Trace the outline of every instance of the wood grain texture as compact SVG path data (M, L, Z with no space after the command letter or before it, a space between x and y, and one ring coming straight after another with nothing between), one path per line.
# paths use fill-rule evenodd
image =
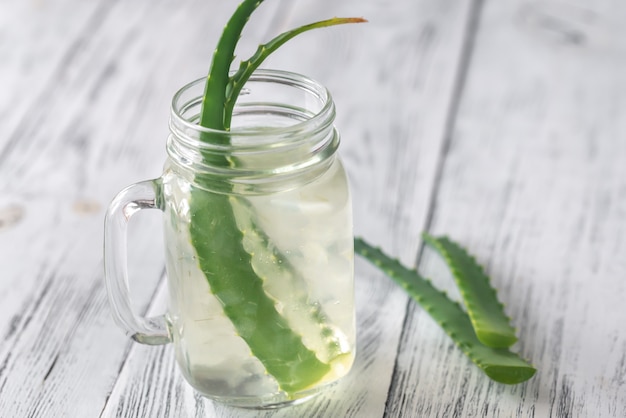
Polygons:
M164 160L169 104L175 89L206 73L213 46L236 1L1 0L0 6L0 337L0 417L419 417L423 416L626 417L626 363L624 238L626 231L626 90L625 6L612 1L520 1L398 0L392 5L383 0L274 0L265 2L244 33L240 57L283 29L330 16L364 16L371 23L312 32L290 42L263 66L306 73L329 87L337 103L342 155L352 181L356 232L411 266L417 258L421 269L454 296L455 289L440 260L419 246L419 232L446 233L470 249L484 263L518 328L519 343L513 347L539 367L538 375L526 384L512 387L491 383L453 345L429 318L390 282L359 260L357 266L358 357L353 372L330 392L309 403L289 409L259 412L228 408L203 399L192 391L177 371L171 346L149 347L131 343L113 323L106 301L102 273L102 220L106 206L116 192L129 183L158 176ZM166 300L159 212L140 216L131 223L129 260L134 301L139 314L164 312Z
M0 102L3 136L0 145L0 175L2 179L0 253L4 276L1 285L2 311L0 329L5 337L0 346L0 411L5 416L238 416L246 413L215 405L194 395L176 371L170 347L157 348L132 345L112 323L105 300L101 270L102 215L110 198L127 183L158 175L163 160L169 101L175 89L203 73L222 25L206 25L206 21L224 21L231 11L226 2L94 2L77 7L76 2L2 2L2 33L0 72L3 89ZM365 15L372 21L367 29L338 29L296 41L267 65L299 71L320 79L333 90L340 110L339 124L344 136L345 157L355 188L357 229L387 245L402 247L408 242L400 235L406 228L418 231L423 220L433 172L429 156L437 154L450 91L463 32L455 26L466 10L452 3L444 7L451 18L425 11L441 8L432 1L413 3L403 9L417 16L388 33L387 25L402 20L402 9L389 10L383 2L364 4L302 1L284 9L285 2L267 2L244 34L251 39L328 14ZM354 374L327 396L297 410L304 416L382 416L401 328L406 298L379 276L359 272L359 358ZM131 224L130 267L136 306L141 314L147 310L163 269L160 248L156 248L158 221L146 214ZM398 184L390 195L386 185L399 180L392 162L399 158L411 166L421 161L418 171L405 167L407 188ZM414 212L398 214L396 202L406 199L420 203ZM434 117L414 122L414 107L432 109ZM420 129L426 135L415 141L407 131ZM418 159L400 151L409 145L420 155ZM373 207L382 221L379 225L369 222ZM244 37L243 50L256 47ZM390 45L401 41L406 48L392 49ZM414 249L406 247L404 256L411 259ZM345 80L354 73L354 83Z
M446 152L430 227L434 233L447 233L471 249L488 269L519 330L520 341L514 348L538 367L537 377L522 385L511 387L491 383L442 337L426 338L432 325L417 309L405 328L388 415L401 417L413 412L416 416L626 417L626 336L623 325L626 313L623 302L626 297L624 249L626 170L625 96L626 43L623 24L626 7L610 2L541 2L505 1L485 3L477 25L474 52L468 65L468 74ZM447 276L440 262L427 252L420 263L424 271L437 279Z
M465 5L424 1L402 8L389 9L385 2L362 2L302 1L288 13L281 14L271 21L282 21L280 30L331 15L368 17L371 23L354 27L339 27L304 35L291 41L264 66L305 73L324 82L333 93L338 109L338 125L343 137L342 154L351 178L354 199L356 232L368 236L383 245L402 249L404 260L413 260L419 232L425 220L439 149L443 139L443 128L451 98L464 31L463 26L467 12ZM176 416L177 411L184 411L184 416L241 416L380 417L383 413L406 306L406 296L388 281L358 265L357 272L358 355L353 372L328 394L302 406L259 414L220 406L194 396L170 362L145 380L143 371L153 366L160 353L138 349L131 352L127 366L133 368L127 378L119 379L104 415L120 416L114 405L123 405L121 416L135 416L138 406L128 404L127 399L145 399L148 404L156 399L178 407L167 410L154 408L148 416ZM175 388L164 395L161 382L164 376L175 376ZM396 25L394 32L387 30L391 22L402 22L402 13L411 13L416 19ZM252 31L264 33L258 20L251 19ZM244 35L242 49L252 49ZM393 43L402 43L402 48L392 48ZM380 222L370 222L374 215Z
M132 344L111 322L102 279L102 221L105 207L116 191L129 182L156 175L162 166L166 122L158 127L153 120L167 121L169 99L174 89L192 76L193 55L185 69L166 67L155 73L140 66L144 61L163 62L177 59L173 45L167 52L152 43L157 33L180 32L180 15L172 13L171 5L129 4L121 10L118 3L106 1L84 8L72 3L2 2L1 8L13 12L20 22L33 22L35 26L9 25L1 48L16 57L2 62L2 109L10 110L2 120L3 137L0 146L0 177L2 181L0 211L19 221L4 222L0 237L0 263L3 275L0 287L2 314L0 321L0 411L2 416L99 416ZM161 251L151 251L154 235L144 224L144 238L134 244L131 269L142 274L136 278L136 305L141 312L146 309L163 268ZM23 70L22 62L32 62L33 71ZM182 34L170 43L190 41ZM145 25L140 25L143 16L151 16ZM38 49L41 41L50 49ZM168 27L161 24L166 19L172 26Z

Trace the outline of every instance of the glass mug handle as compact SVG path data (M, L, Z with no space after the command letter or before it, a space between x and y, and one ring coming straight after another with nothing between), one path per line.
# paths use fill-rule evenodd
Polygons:
M104 238L104 260L105 280L109 302L115 322L122 328L137 342L152 345L166 344L172 341L164 315L146 318L135 315L131 306L127 264L127 229L130 218L139 211L145 209L160 209L158 199L160 195L161 181L157 179L140 182L129 186L120 192L113 200L109 206L105 217Z

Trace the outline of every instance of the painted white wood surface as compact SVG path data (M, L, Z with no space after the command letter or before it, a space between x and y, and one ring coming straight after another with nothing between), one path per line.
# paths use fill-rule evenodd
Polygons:
M109 200L126 184L158 176L163 161L169 101L176 88L205 73L216 37L236 1L1 0L0 5L0 385L0 417L263 417L580 416L626 417L626 332L624 236L626 232L626 121L626 28L626 7L614 1L560 2L429 0L345 0L268 0L243 36L242 57L259 39L306 21L338 14L368 17L370 23L307 34L286 46L266 65L306 73L327 85L334 94L343 141L342 154L353 183L356 231L409 265L416 262L443 287L451 287L440 261L420 249L419 232L425 229L448 234L471 249L488 269L519 329L520 343L515 347L539 368L536 378L514 388L490 382L401 291L362 262L357 262L358 356L353 373L328 394L300 407L260 413L224 407L196 396L177 372L171 347L147 347L131 343L112 323L102 283L102 217ZM164 309L159 217L156 212L132 221L131 275L137 311L159 313Z
M428 344L424 341L425 330L433 326L418 315L411 315L403 335L391 397L391 416L410 409L418 415L465 416L566 416L601 417L626 416L626 261L624 257L626 225L626 70L626 5L612 2L530 2L514 1L485 2L477 26L473 53L452 131L443 159L443 169L433 206L432 232L449 234L468 246L487 267L518 328L521 341L514 347L538 367L538 375L526 384L513 387L497 385L458 362L462 356L456 350L444 357L436 354L445 340L439 337ZM425 256L422 265L434 277L442 277L441 264ZM455 365L456 380L440 372L451 364ZM445 396L434 401L445 386Z

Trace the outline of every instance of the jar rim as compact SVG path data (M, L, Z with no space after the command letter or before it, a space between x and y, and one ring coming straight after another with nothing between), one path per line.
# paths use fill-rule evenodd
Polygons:
M319 111L305 120L297 122L288 126L260 127L247 128L243 130L236 129L230 130L222 130L204 127L184 117L183 113L184 109L189 103L181 102L182 95L198 85L206 82L206 76L188 83L182 87L174 94L171 104L171 116L176 119L176 123L199 133L245 137L252 137L260 134L277 136L286 135L304 129L306 125L317 124L333 124L335 110L333 101L329 90L316 80L300 74L283 70L265 69L258 69L250 76L249 81L256 82L273 82L297 87L312 94L320 100L323 104Z
M203 98L205 78L192 81L181 88L173 97L169 124L170 130L166 150L173 164L181 170L193 174L195 179L207 178L197 184L210 184L214 190L250 189L246 193L265 191L272 187L284 189L305 173L321 173L329 167L341 140L334 126L335 106L328 89L310 78L294 73L276 70L257 70L251 76L234 108L233 115L233 129L229 131L204 128L197 123Z

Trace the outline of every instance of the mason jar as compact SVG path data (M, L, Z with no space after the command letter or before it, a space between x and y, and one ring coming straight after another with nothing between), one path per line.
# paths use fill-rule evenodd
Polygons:
M327 88L300 74L258 69L245 85L235 107L230 131L211 130L198 125L205 79L196 80L180 89L173 97L167 144L168 157L161 177L130 186L113 199L105 220L105 276L115 319L136 341L149 344L174 343L177 362L183 376L199 393L217 401L242 407L274 407L300 402L316 394L348 373L355 357L355 326L353 273L353 242L351 200L346 175L337 151L341 140L334 126L335 107ZM169 299L168 313L156 318L140 318L131 313L126 266L126 224L132 215L143 208L157 208L163 212Z

